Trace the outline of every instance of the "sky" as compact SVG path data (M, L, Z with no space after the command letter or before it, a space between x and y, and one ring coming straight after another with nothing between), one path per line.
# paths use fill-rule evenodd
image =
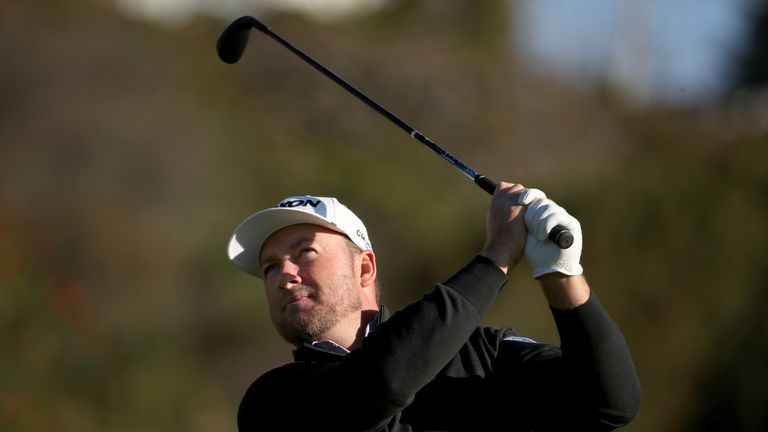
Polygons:
M510 0L514 14L516 47L531 68L562 76L578 85L590 85L607 80L623 90L630 99L642 104L654 101L684 105L705 104L715 99L723 89L729 78L732 51L744 34L745 6L754 0ZM326 20L352 13L369 11L381 6L387 0L115 0L124 10L171 24L181 22L195 13L205 13L227 18L248 14L257 14L264 8L278 8L298 10Z
M681 104L705 103L718 95L729 78L732 50L744 36L746 7L751 0L512 0L519 7L516 21L520 29L518 46L532 66L563 74L575 80L587 83L598 78L606 78L621 85L633 97Z

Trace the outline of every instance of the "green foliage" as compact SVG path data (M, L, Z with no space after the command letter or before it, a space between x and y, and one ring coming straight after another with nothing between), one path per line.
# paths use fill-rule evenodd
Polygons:
M255 376L290 359L289 348L272 330L260 284L226 262L225 245L235 225L252 212L298 192L338 196L364 218L377 251L386 302L393 310L416 298L468 260L483 244L486 195L450 166L272 42L254 35L244 59L236 66L223 65L215 58L214 41L226 23L202 19L173 31L131 21L84 1L48 10L41 1L6 6L0 31L0 92L0 347L0 431L234 430L234 413L243 390ZM468 163L496 180L511 180L542 188L581 220L585 234L584 266L596 292L625 332L645 388L643 411L630 430L704 430L716 412L729 408L733 423L755 431L764 425L765 392L751 385L750 378L764 376L765 343L763 246L768 238L768 175L765 130L733 120L728 112L688 113L659 109L631 113L611 99L583 94L520 69L508 47L507 2L420 2L397 2L380 14L338 24L318 24L297 16L270 16L270 26ZM513 275L486 322L515 327L520 333L555 343L557 338L543 298L523 265Z
M478 1L466 0L398 0L387 2L384 10L360 20L358 25L368 32L374 32L379 38L396 33L417 38L438 38L451 43L454 47L488 54L508 47L508 42L511 42L509 2L497 0Z

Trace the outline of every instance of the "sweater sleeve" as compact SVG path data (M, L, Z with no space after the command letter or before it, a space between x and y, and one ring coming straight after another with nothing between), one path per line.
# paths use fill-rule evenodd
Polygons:
M593 293L587 303L571 310L552 310L561 341L560 348L545 344L508 341L504 343L502 359L507 363L507 371L519 387L506 389L507 395L516 401L525 413L532 430L612 430L630 422L638 412L641 396L640 383L626 342L615 322L610 318Z
M570 364L571 371L579 376L577 396L582 396L588 405L586 409L588 420L609 429L624 425L633 419L639 408L641 397L640 383L626 342L616 323L611 318L593 293L587 303L570 311L552 310L560 336L563 356Z
M367 384L373 386L374 394L381 395L376 403L380 405L372 415L388 417L410 404L417 392L437 375L440 370L453 358L479 324L483 315L487 312L506 280L505 274L486 258L478 256L444 283L440 284L418 301L411 303L382 324L373 334L364 340L362 347L345 358L343 362L356 362L355 367L346 369L355 377L365 373ZM357 365L365 367L365 371L357 370Z

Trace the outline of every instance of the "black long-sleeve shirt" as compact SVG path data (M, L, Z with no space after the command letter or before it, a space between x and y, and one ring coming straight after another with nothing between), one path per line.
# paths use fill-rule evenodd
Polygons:
M478 256L453 276L416 301L381 322L359 347L346 355L307 345L294 350L295 361L265 373L250 386L242 400L238 414L238 426L241 432L264 430L266 425L274 425L280 430L421 431L468 431L611 430L630 421L637 412L640 399L640 386L627 346L619 330L593 295L587 303L569 311L552 310L561 339L561 347L508 338L516 334L509 328L480 327L480 322L506 281L505 275L487 259Z

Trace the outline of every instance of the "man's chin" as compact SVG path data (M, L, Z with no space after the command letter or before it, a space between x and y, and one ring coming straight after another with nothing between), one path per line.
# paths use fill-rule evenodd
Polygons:
M325 323L320 320L314 319L306 313L299 313L292 316L289 325L277 325L278 333L288 342L294 345L299 346L305 343L316 341L332 327L329 323Z

